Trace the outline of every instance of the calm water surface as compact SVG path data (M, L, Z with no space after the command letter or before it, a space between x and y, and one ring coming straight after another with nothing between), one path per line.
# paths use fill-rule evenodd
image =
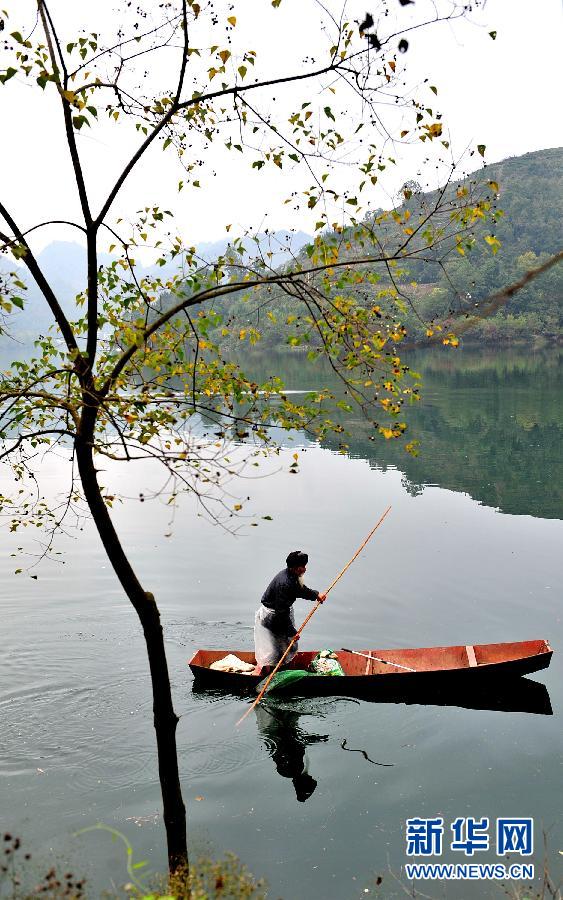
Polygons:
M114 508L124 542L146 587L156 593L164 621L176 709L181 770L193 850L218 854L232 849L256 874L268 878L271 898L350 900L362 896L400 897L402 889L392 877L405 863L405 818L443 816L447 827L457 816L533 816L537 831L535 864L542 862L541 828L549 829L550 859L554 872L562 859L561 783L563 774L561 585L563 581L562 357L556 352L528 357L513 354L477 355L464 350L463 355L418 355L415 366L425 372L426 402L411 417L424 448L416 461L389 445L373 445L358 421L348 457L297 440L269 466L277 474L248 483L241 490L252 497L244 510L274 517L234 537L204 520L189 502L183 503L170 528L170 510L162 501L125 503ZM71 835L100 821L119 829L154 870L166 867L152 723L150 689L140 628L105 559L90 524L83 528L60 542L64 562L44 564L30 575L11 575L18 564L9 555L21 546L39 552L30 535L3 535L1 560L0 827L16 832L44 859L59 855L90 877L93 894L127 880L123 850L106 834ZM310 552L307 584L325 589L390 503L392 514L307 628L302 647L391 647L548 638L556 651L550 669L534 678L548 687L554 714L487 709L359 702L351 699L278 702L235 729L246 702L236 697L194 692L186 659L199 647L250 648L253 613L265 584L281 568L287 551L302 546ZM149 468L108 468L103 483L134 499L159 481ZM481 884L420 885L425 893L453 898L502 896L500 886ZM42 473L53 493L64 486L66 467L63 457L43 460ZM293 779L304 757L316 790L306 799L298 798ZM288 388L315 387L293 360L286 360ZM300 475L288 474L294 450L299 449ZM305 601L297 601L297 619L310 611ZM478 862L497 860L493 853L476 854ZM257 359L257 371L271 363Z

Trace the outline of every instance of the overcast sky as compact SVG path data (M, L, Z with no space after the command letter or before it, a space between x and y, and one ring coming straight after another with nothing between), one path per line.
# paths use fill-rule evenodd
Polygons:
M437 25L413 35L407 56L411 81L427 78L440 89L434 106L442 113L456 154L469 145L485 144L488 163L535 150L563 145L562 88L562 24L560 0L488 0L484 8L471 13L470 22ZM174 211L180 232L192 243L220 239L228 222L234 233L247 226L279 228L292 226L312 232L315 217L310 212L295 212L282 202L292 187L292 173L250 173L248 161L225 155L208 156L217 173L206 180L204 190L176 193L181 174L172 155L163 154L159 147L147 157L118 199L115 215L131 216L141 205L155 202ZM1 197L25 229L40 220L77 216L76 192L68 165L68 153L60 129L60 113L55 98L13 78L0 92L3 132L0 150ZM242 0L234 5L239 32L263 59L263 71L282 72L290 61L316 52L318 8L301 0L284 0L279 10L272 10L269 0ZM126 130L102 128L98 131L83 129L78 136L96 206L138 138ZM52 0L51 9L65 43L79 26L102 33L115 24L115 2L100 0L99 6L67 0ZM389 205L401 182L416 175L416 156L396 154L400 165L382 189L375 189L369 199L372 206ZM79 233L54 228L42 230L34 244L38 249L56 238L76 239ZM34 4L29 0L3 4L13 9L6 31L19 27L21 11L27 11L29 21ZM370 3L349 0L349 19L362 18ZM397 0L388 0L392 12L400 8ZM342 4L329 1L330 10L339 11ZM487 33L497 31L494 42Z

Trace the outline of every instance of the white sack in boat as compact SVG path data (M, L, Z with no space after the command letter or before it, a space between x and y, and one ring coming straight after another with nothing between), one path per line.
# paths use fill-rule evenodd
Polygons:
M249 674L253 672L255 667L251 664L244 662L233 654L229 654L221 660L214 661L209 667L211 669L225 672L229 672L241 674Z

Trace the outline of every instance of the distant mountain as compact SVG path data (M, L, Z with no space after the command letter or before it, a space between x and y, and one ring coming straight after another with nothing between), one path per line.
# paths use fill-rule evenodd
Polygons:
M262 253L271 253L267 260L274 269L288 260L288 251L296 255L302 247L311 242L311 236L302 231L288 231L282 230L268 233L261 232L256 235L257 241L250 237L245 237L242 242L249 257L256 257L258 248ZM228 245L228 241L222 240L215 242L199 244L197 248L198 254L208 261L212 261L224 253Z
M84 290L86 283L86 249L76 242L55 241L44 248L37 256L38 261L65 313L73 318L76 310L74 301L77 294ZM42 295L30 277L21 266L22 270L22 279L28 286L25 299L25 307L23 311L16 310L10 318L8 333L26 346L31 345L38 335L46 332L53 322L52 316ZM281 230L273 232L263 232L256 235L256 241L250 237L244 237L243 243L249 259L259 253L268 254L268 263L274 267L282 264L288 257L288 251L295 254L312 239L309 235L301 231L292 232ZM228 240L198 244L197 253L204 261L212 262L228 248ZM163 267L155 266L136 266L137 277L155 275L170 276L178 270L176 264L169 264ZM114 257L105 253L99 253L99 265L108 265ZM10 351L9 338L0 335L0 349Z
M499 185L499 205L505 213L494 231L502 246L496 255L491 255L484 240L478 240L475 251L451 262L450 276L461 294L468 295L476 302L520 278L525 272L562 248L561 209L563 202L563 148L553 148L507 159L474 173L469 180L495 180ZM526 340L533 334L555 340L561 333L563 310L563 265L554 268L513 297L504 309L493 318L485 320L465 336L483 341ZM72 316L74 296L84 289L86 274L85 249L76 243L54 242L39 254L39 261L65 312ZM410 277L420 285L415 291L418 311L424 320L444 315L451 303L450 287L436 263L412 260L408 264ZM262 252L273 267L281 266L289 257L288 250L295 255L313 239L303 232L280 231L257 234L257 244L251 236L244 237L243 243L249 259ZM51 315L37 288L24 276L29 285L24 312L17 311L12 317L10 331L27 346L52 323ZM197 250L203 261L211 261L223 253L228 245L226 240L199 244ZM280 341L279 328L263 318L259 326L263 336L262 346ZM425 328L416 317L407 313L404 320L412 338L425 338ZM176 269L171 265L163 268L138 266L139 276L150 274L171 275ZM246 304L238 309L236 298L232 298L231 307L237 309L245 322L252 317L252 308ZM291 301L285 298L280 309L292 312ZM107 264L112 258L106 254L100 254L100 263ZM0 335L0 351L7 339ZM260 306L262 301L257 293L256 301Z
M38 263L50 284L66 316L74 317L76 312L75 297L86 287L86 251L84 247L74 242L55 241L44 248L37 256ZM10 318L8 325L9 334L28 347L39 334L44 334L53 323L53 318L45 300L34 281L21 265L22 279L28 288L25 295L25 305L22 311L17 310ZM100 254L100 264L104 265L112 260L108 254ZM0 335L0 346L9 348L8 338Z

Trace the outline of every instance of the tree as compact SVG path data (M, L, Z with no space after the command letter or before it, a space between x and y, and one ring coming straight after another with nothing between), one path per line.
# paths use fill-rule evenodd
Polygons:
M80 217L76 222L53 216L29 226L0 198L2 252L19 263L2 275L0 301L8 334L16 311L26 305L22 265L37 285L53 317L53 331L38 337L34 359L16 362L0 383L0 458L12 466L18 491L0 499L13 531L31 521L46 526L52 543L69 509L85 500L110 562L143 627L151 676L159 770L171 871L187 863L186 829L175 742L176 723L158 606L134 572L111 518L112 497L99 484L98 459L158 459L173 479L172 499L182 491L194 491L205 505L215 496L217 517L238 512L215 489L240 470L228 457L228 437L253 438L247 456L276 445L271 428L306 428L320 437L332 432L346 440L332 407L358 405L372 421L373 436L400 440L408 427L401 417L403 404L418 397L417 377L400 358L399 347L407 332L400 318L408 306L417 311L406 285L408 260L434 259L443 267L450 253L464 254L471 244L474 223L496 218L494 183L477 195L453 185L457 164L449 158L445 185L422 204L368 216L362 198L395 163L392 146L401 142L435 148L447 158L450 148L434 105L436 87L426 85L417 100L402 87L402 57L420 27L463 16L464 8L417 4L414 14L401 2L391 15L356 23L314 6L322 21L306 62L275 73L237 39L241 10L182 0L160 4L157 19L142 8L125 4L114 39L103 42L97 31L68 34L65 15L57 23L53 3L37 0L37 21L17 25L4 13L7 64L0 72L4 91L22 82L57 99L69 163L69 176L79 197ZM166 227L168 211L146 204L129 226L113 217L120 192L149 152L160 143L163 151L174 152L183 171L178 190L210 190L206 161L213 165L213 147L242 158L254 172L287 170L307 181L286 200L314 211L315 240L280 267L272 266L272 250L257 237L255 258L248 256L240 236L210 265ZM292 307L283 320L289 346L308 348L308 361L325 354L342 382L343 396L311 395L303 404L284 394L282 382L274 376L258 386L222 350L229 339L245 347L261 339L253 317L259 308L275 319L284 301ZM80 231L87 248L87 281L69 316L38 263L32 244L37 230L61 222ZM138 143L96 209L85 170L83 135L99 127L105 136L122 124ZM26 492L34 452L66 442L78 471L63 512L30 501ZM151 245L157 252L161 274L139 275L138 248ZM251 315L244 328L230 318L230 309L244 300ZM189 434L196 415L207 417L207 440ZM100 250L107 237L114 257L108 265L100 265ZM270 13L282 15L281 0L272 0ZM443 333L444 343L456 344L455 335Z

